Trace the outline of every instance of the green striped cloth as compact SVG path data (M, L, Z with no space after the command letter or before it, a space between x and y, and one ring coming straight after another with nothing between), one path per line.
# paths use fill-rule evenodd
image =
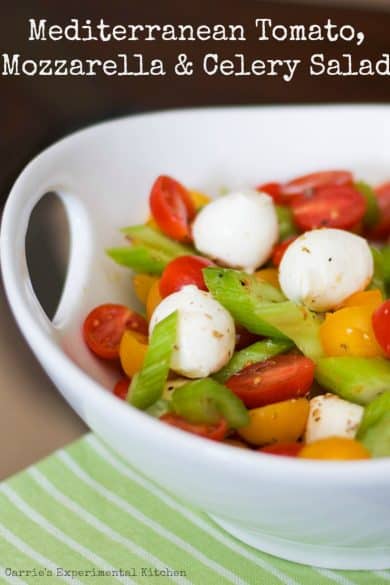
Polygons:
M16 584L30 583L36 585L66 582L75 585L86 583L101 585L118 583L152 585L173 584L182 585L248 585L300 585L309 584L370 585L390 582L390 571L364 572L345 572L311 568L280 560L244 545L217 527L205 514L190 508L139 474L90 433L85 437L0 485L0 582Z

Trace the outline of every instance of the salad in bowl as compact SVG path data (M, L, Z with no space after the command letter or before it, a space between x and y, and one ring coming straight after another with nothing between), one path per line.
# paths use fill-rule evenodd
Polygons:
M106 250L114 261L133 270L132 284L143 311L115 303L93 307L83 323L83 336L88 348L97 356L118 366L118 381L113 390L117 397L170 425L205 438L273 455L315 459L351 460L390 456L390 245L390 182L374 188L356 179L350 171L338 170L317 172L282 183L271 182L249 189L225 191L213 201L206 194L191 190L170 176L162 175L155 180L149 195L150 215L144 224L122 228L127 245Z

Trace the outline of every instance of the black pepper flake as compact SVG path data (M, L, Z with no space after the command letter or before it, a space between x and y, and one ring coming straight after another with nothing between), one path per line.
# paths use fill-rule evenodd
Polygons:
M328 262L331 262L332 260L331 256L329 259L328 257Z

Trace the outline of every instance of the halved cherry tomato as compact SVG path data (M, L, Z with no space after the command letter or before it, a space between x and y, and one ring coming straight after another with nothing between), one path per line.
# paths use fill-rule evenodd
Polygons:
M353 181L353 176L351 172L342 170L333 170L329 171L324 171L308 174L294 179L281 186L281 194L289 196L301 194L307 196L313 195L314 191L320 188L328 186L339 186L352 185Z
M157 279L152 285L149 291L146 302L146 312L147 320L150 321L152 315L155 309L161 301L162 299L160 292L159 281L161 280Z
M377 289L362 291L353 294L341 303L340 308L345 307L367 306L371 306L375 309L380 306L383 301L383 297L381 291Z
M148 331L148 326L146 321L142 316L122 305L116 304L105 304L97 307L88 314L83 325L83 335L86 343L90 350L100 357L106 359L117 359L119 356L119 347L122 336L127 329L147 335Z
M202 437L216 441L222 441L228 433L228 426L225 420L221 419L217 424L213 425L197 424L189 423L183 418L175 414L168 413L159 418L160 420L166 423L183 430Z
M237 432L244 440L251 444L258 446L263 446L267 444L296 442L304 433L307 422L309 411L309 401L305 398L298 398L275 403L249 410L249 423L244 427L239 428Z
M133 276L133 284L135 293L138 299L144 304L146 304L149 292L154 283L158 280L158 276L142 273L138 273Z
M236 338L235 345L235 351L240 350L252 344L262 338L259 335L252 333L242 326L236 323L235 338Z
M254 408L306 395L313 383L315 366L313 361L303 355L291 354L282 354L258 363L250 365L228 379L225 384L242 400L247 407Z
M179 290L187 285L195 285L201 290L207 290L202 271L205 267L213 265L211 261L203 257L192 255L178 257L174 259L164 269L159 285L160 294L163 298Z
M386 356L390 358L390 300L386 300L379 308L377 308L372 317L372 325L374 330L375 336L377 340L384 352L385 352Z
M280 264L285 252L289 246L296 238L295 236L287 239L275 245L272 256L272 262L274 266L279 267Z
M258 449L258 451L270 454L284 456L292 457L296 457L302 448L303 444L295 442L287 443L279 443L275 443L262 448Z
M390 235L390 181L379 186L375 190L380 211L380 219L378 223L369 233L369 237L372 239L379 239L379 240L388 238Z
M195 215L195 207L189 192L182 184L170 177L161 174L156 180L152 187L150 195L150 205L152 214L160 229L167 235L175 240L186 241L190 241L190 221Z
M295 223L300 229L304 231L322 227L329 227L343 229L351 229L355 227L364 215L366 208L366 202L361 193L351 186L332 186L330 187L325 187L315 192L312 197L302 198L296 200L292 202L292 210Z
M355 440L342 437L328 437L330 438L321 439L304 446L297 455L302 458L312 459L333 460L344 460L365 459L370 458L370 454L364 446L359 442Z
M132 381L128 378L121 378L116 384L113 390L113 393L119 398L123 400L126 400L130 383Z
M372 317L375 305L366 305L357 306L348 306L331 313L327 313L325 320L320 327L320 338L325 353L329 356L377 357L382 356L382 350L376 339L372 324Z
M120 344L119 353L121 365L123 370L128 377L132 377L142 368L148 347L148 339L145 335L130 331L125 331L122 337Z
M279 204L284 202L282 194L282 184L275 182L271 182L259 185L256 188L257 191L266 193L271 196L275 204Z

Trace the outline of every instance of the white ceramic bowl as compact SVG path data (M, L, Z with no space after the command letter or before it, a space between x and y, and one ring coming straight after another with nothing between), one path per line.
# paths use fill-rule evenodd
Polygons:
M14 315L33 352L68 402L98 435L149 477L183 499L209 513L225 529L252 546L293 561L331 568L354 569L380 569L390 567L390 459L355 462L319 462L272 457L203 440L169 427L124 404L108 391L115 382L111 373L91 356L82 342L80 326L86 313L95 305L107 301L133 304L129 274L105 257L104 249L122 241L117 228L146 219L148 191L155 177L161 173L173 175L186 184L213 194L222 186L251 186L266 180L282 179L321 168L348 168L367 180L380 181L390 177L390 111L387 106L305 107L224 108L170 112L135 116L97 125L67 137L41 154L26 167L13 187L4 212L1 236L1 260L6 290ZM67 211L71 233L71 252L67 280L62 299L53 323L48 321L32 291L25 259L25 236L30 214L41 196L50 190L58 193Z

